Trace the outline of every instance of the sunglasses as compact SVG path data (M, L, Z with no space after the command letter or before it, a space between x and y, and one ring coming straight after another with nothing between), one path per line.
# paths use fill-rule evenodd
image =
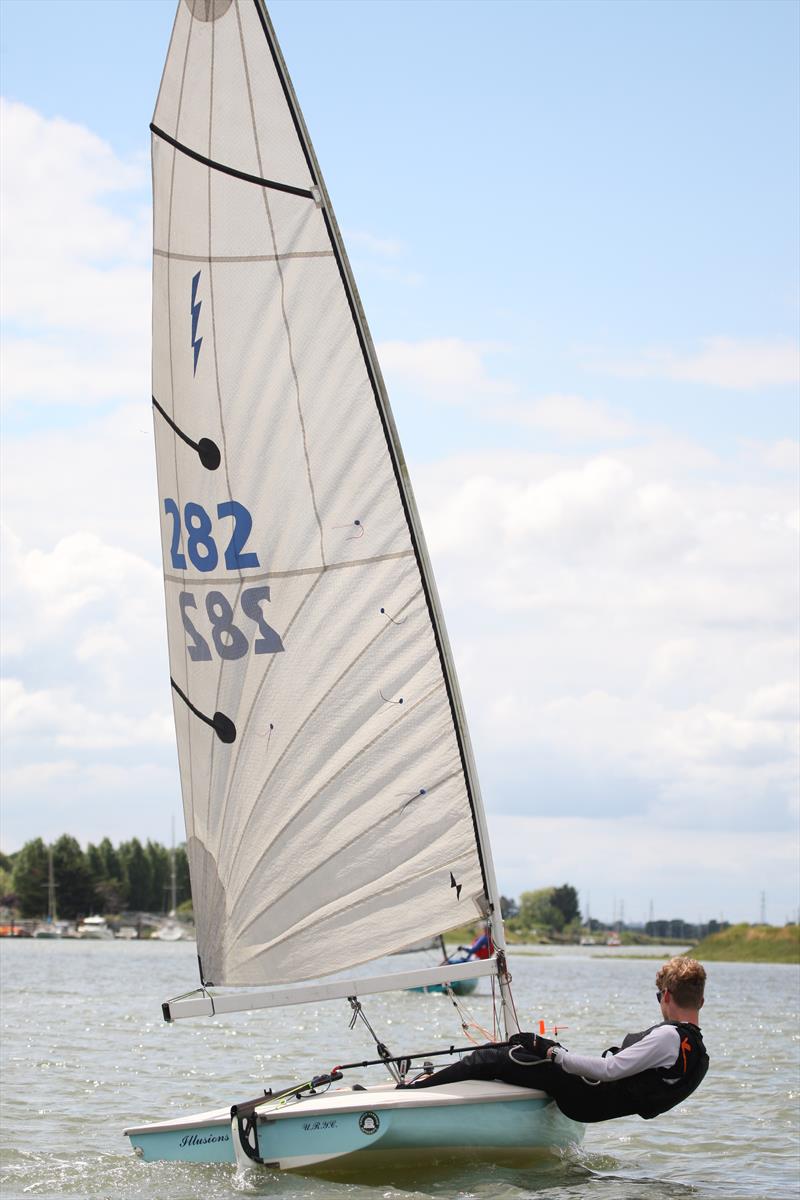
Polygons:
M669 989L657 990L656 995L657 1002L661 1002L663 996Z

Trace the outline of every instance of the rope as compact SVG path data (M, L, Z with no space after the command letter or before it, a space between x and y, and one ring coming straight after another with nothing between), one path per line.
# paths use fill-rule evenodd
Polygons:
M199 988L193 989L187 992L171 998L161 1007L166 1009L172 1004L182 1000L189 999L201 996L209 1001L211 1005L211 1016L216 1016L216 1012L213 995L203 983Z
M480 1044L478 1040L470 1034L470 1029L476 1030L482 1037L483 1041L495 1042L496 1038L478 1023L466 1005L461 1005L450 984L445 982L444 988L455 1008L465 1037L474 1045Z
M348 1000L353 1011L352 1017L349 1023L349 1029L354 1029L359 1018L363 1021L375 1043L377 1051L387 1070L396 1083L402 1083L405 1071L401 1072L401 1067L397 1064L405 1065L395 1056L393 1057L385 1044L381 1042L364 1012L361 1004L357 997L351 996Z
M515 1050L520 1049L524 1055L528 1052L517 1046L510 1046L508 1050L509 1056L514 1063L519 1066L528 1067L551 1061L547 1057L535 1058L528 1057L528 1060L521 1060L515 1057Z

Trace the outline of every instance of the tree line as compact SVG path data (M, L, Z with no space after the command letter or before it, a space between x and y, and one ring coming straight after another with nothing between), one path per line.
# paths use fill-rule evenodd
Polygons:
M577 929L581 922L581 917L578 892L573 886L566 883L560 886L551 886L521 893L520 902L501 896L501 909L504 920L512 932L522 932L538 930L561 933L569 929Z
M89 844L85 851L74 837L64 834L51 846L57 913L60 918L71 919L95 913L111 915L126 911L165 913L171 905L171 874L170 851L161 844L148 840L144 845L136 838L115 845L106 837L97 845ZM49 867L48 848L41 837L28 842L13 855L0 854L0 905L14 909L23 917L40 917L47 913ZM177 905L191 898L188 864L185 848L182 844L175 851Z
M75 838L64 833L51 847L58 917L73 919L93 913L112 915L122 912L166 912L171 904L171 879L170 850L151 839L143 845L136 837L115 847L108 838L83 850ZM10 856L0 853L0 905L16 910L24 918L42 917L47 911L49 861L47 846L40 837L26 843L19 851ZM501 896L501 912L511 932L542 930L560 933L581 924L578 892L569 883L521 893L520 901ZM188 861L184 844L175 849L177 905L191 900Z

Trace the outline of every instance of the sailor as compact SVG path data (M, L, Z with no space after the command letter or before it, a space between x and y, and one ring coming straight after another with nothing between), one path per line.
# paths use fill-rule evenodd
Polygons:
M475 1078L497 1080L546 1091L566 1116L586 1124L636 1114L648 1120L676 1106L697 1088L707 1072L709 1062L699 1026L699 1012L704 1003L705 970L698 961L680 955L663 964L656 976L656 995L663 1021L637 1033L627 1034L620 1047L612 1046L597 1057L571 1053L557 1043L530 1033L515 1034L504 1047L487 1044L451 1066L414 1082L413 1087L426 1087Z
M449 963L455 963L487 959L495 952L488 925L483 932L476 937L469 947L463 946L458 946L458 952L444 960Z
M494 948L488 926L485 931L475 938L472 944L467 949L468 961L475 959L479 960L488 959L494 951Z

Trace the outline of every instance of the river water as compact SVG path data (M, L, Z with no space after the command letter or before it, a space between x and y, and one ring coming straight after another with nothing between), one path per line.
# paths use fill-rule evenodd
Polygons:
M413 1171L371 1185L336 1183L269 1172L237 1179L233 1166L144 1163L132 1155L123 1127L252 1098L262 1087L286 1084L342 1061L374 1056L365 1030L348 1031L349 1010L345 1001L164 1025L159 1002L195 986L195 947L188 943L3 941L0 955L3 977L2 1028L2 1197L81 1197L87 1200L208 1200L241 1195L278 1197L282 1200L456 1200L664 1200L673 1198L786 1200L799 1194L798 1103L800 1092L799 969L785 965L710 964L703 1029L712 1064L705 1083L685 1105L649 1123L634 1117L589 1127L582 1146L532 1169L504 1170L471 1164L415 1175ZM594 1052L659 1019L654 993L655 961L589 947L553 953L547 948L510 952L514 991L523 1024L533 1026L540 1018L568 1027L559 1038L572 1049ZM398 1052L461 1041L454 1012L446 997L392 993L367 999L364 1008L380 1036ZM477 1020L489 1021L489 998L477 994L466 1001ZM364 1071L365 1083L380 1077Z

